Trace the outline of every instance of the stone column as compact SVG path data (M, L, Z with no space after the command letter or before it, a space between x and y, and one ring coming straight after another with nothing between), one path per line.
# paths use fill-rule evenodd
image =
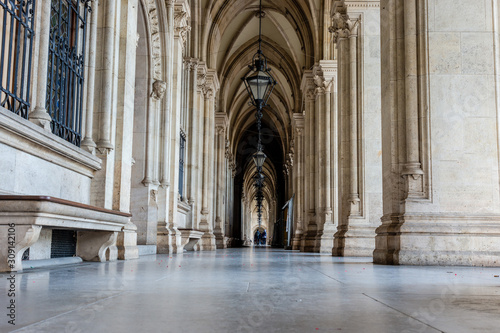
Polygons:
M190 58L187 61L189 70L190 82L188 89L188 98L189 128L189 140L188 144L189 150L189 160L187 170L187 194L188 202L191 207L190 222L190 227L196 229L197 227L197 214L199 205L197 187L200 186L198 182L198 173L200 168L199 163L199 148L198 139L200 131L199 126L199 114L200 112L198 100L199 101L197 89L198 71L199 60Z
M215 106L215 95L219 88L219 82L215 70L209 69L207 72L205 86L205 104L204 127L203 166L203 187L202 206L200 226L200 230L206 233L202 236L201 245L202 250L216 250L216 244L215 237L213 233L214 225L213 225L215 214L213 210L214 204L214 197L213 193L214 185L214 154Z
M154 131L153 131L155 119L154 115L148 113L148 128L152 128L148 133L148 141L152 142L147 145L148 155L146 171L145 184L149 184L153 182L155 166L158 164L155 161L155 146L162 147L161 177L160 184L166 193L164 197L168 197L170 190L171 181L170 174L172 160L171 155L171 148L169 141L171 134L172 111L173 105L173 89L174 55L175 31L174 8L174 1L166 1L167 9L167 29L165 41L164 60L166 64L165 69L165 89L166 101L162 105L162 123L161 130L162 144L157 145L153 144L154 138ZM168 198L167 201L167 208L168 206ZM168 207L166 210L168 212Z
M305 139L304 143L305 147L305 158L306 160L304 172L305 178L305 209L307 216L302 236L300 250L304 252L312 252L314 249L317 231L316 216L315 184L314 179L315 162L314 158L315 144L315 133L314 118L315 102L313 74L312 71L305 71L301 86L301 90L306 97L305 114Z
M417 78L418 72L417 41L417 6L415 0L409 0L404 2L404 44L405 82L404 81L405 97L405 114L406 136L406 162L403 166L403 174L405 178L407 188L406 190L408 198L423 198L425 195L423 187L423 172L420 161L419 127L418 94L414 93L418 90L418 82Z
M248 226L247 227L248 222L247 222L249 211L248 213L247 206L247 201L246 203L247 198L245 192L246 191L242 191L241 200L241 220L242 226L241 235L241 239L245 240L246 235L247 239L251 239L251 237L249 233Z
M158 253L182 253L181 236L177 216L179 196L179 185L180 125L182 109L182 99L183 95L182 86L182 74L184 70L184 52L186 45L187 32L191 29L188 24L190 15L190 9L187 2L179 2L174 5L173 59L171 88L172 90L171 111L169 129L169 136L164 144L169 145L170 169L164 171L169 172L170 184L169 190L166 194L167 208L165 212L166 216L166 230L159 224L158 243Z
M95 81L96 59L97 32L98 12L98 1L92 1L92 9L90 21L90 27L89 29L90 33L88 47L89 47L88 58L88 75L86 84L87 86L87 94L86 103L87 107L85 115L86 116L85 127L85 136L81 144L82 148L93 154L95 152L96 144L93 138L93 123L95 96L95 88L96 90Z
M339 75L339 112L341 113L339 129L342 140L340 145L341 159L347 158L348 162L343 164L341 171L343 179L349 179L347 186L337 186L340 200L337 209L341 213L333 217L338 219L338 230L335 237L334 255L357 256L370 256L374 248L374 230L379 223L381 194L381 176L380 117L380 100L378 91L380 91L380 56L378 50L380 46L379 31L379 8L377 2L368 8L359 3L343 2L337 1L333 8L332 25L329 30L333 34L334 40L338 47ZM361 23L361 16L366 20ZM362 36L363 43L358 42Z
M115 19L120 15L121 7L117 5L117 0L107 0L104 4L104 16L103 25L99 27L102 45L102 56L98 58L100 62L95 68L100 68L99 73L99 78L101 82L99 92L99 98L100 106L96 115L98 118L96 152L96 156L102 160L102 169L96 172L91 185L91 203L96 206L112 209L113 204L114 182L115 154L114 147L117 104L118 81L119 45L119 38L115 38L115 35L119 35L121 20Z
M226 208L227 212L225 224L225 234L229 239L233 238L234 218L234 179L236 175L236 165L234 157L231 151L231 145L228 140L226 143L226 159L228 164L227 169L227 185Z
M337 171L337 166L332 164L331 148L331 121L333 110L332 105L332 96L336 87L334 80L337 74L337 62L334 60L321 60L319 66L317 66L315 79L318 93L321 101L319 112L321 118L318 125L322 129L319 132L318 138L321 143L319 152L320 170L320 180L319 193L323 200L319 209L320 213L320 221L318 224L318 230L316 247L316 251L324 253L332 253L334 239L334 235L336 230L333 219L332 202L333 191L332 182L332 173Z
M193 228L199 229L202 215L204 186L203 187L204 167L204 117L202 115L205 111L205 96L204 92L206 88L206 75L207 69L205 63L199 62L198 66L197 87L198 115L193 117L197 124L197 131L194 140L197 147L197 158L198 168L196 174L196 194L195 207L193 207L193 216L194 214Z
M119 51L120 57L118 73L118 92L115 142L116 142L114 173L113 209L125 212L130 212L131 194L132 160L132 151L133 143L132 139L134 114L134 98L136 66L136 39L131 37L135 37L137 33L137 14L138 0L130 0L121 7L121 22L119 38ZM138 255L136 226L130 222L129 224L122 232L118 233L117 245L120 259L127 259L138 258Z
M217 112L215 116L216 135L215 136L216 149L215 153L216 159L216 166L215 164L216 175L215 179L216 183L215 189L216 199L216 204L214 234L216 238L216 245L218 249L227 247L224 240L225 215L224 206L224 197L226 193L225 168L226 170L225 151L226 141L227 115L222 112Z
M312 132L315 139L314 149L314 158L315 164L313 169L314 175L314 189L315 201L316 223L317 228L313 252L319 252L324 223L325 194L325 185L323 177L326 169L324 155L324 147L325 143L324 138L324 119L325 115L324 108L324 99L325 91L323 81L319 67L316 65L313 71L315 75L314 77L315 87L314 91L315 95L314 123Z
M117 27L115 25L116 17L117 13L116 12L117 0L106 0L105 3L104 14L105 12L104 27L102 28L103 40L103 52L102 69L101 106L99 114L99 126L97 147L100 154L110 153L108 152L115 148L111 142L111 132L113 107L112 92L113 91L115 50L115 36Z
M358 20L353 22L348 19L347 22L350 32L349 37L349 47L350 81L349 91L350 109L350 195L348 200L350 204L350 217L362 216L362 206L359 194L359 156L358 119L358 55Z
M51 132L50 124L52 120L46 109L47 82L48 76L48 62L50 38L51 5L51 1L43 1L40 7L40 11L37 15L41 17L39 30L38 28L36 32L40 36L38 38L39 42L39 50L37 62L37 74L36 97L36 105L29 114L29 120L41 127L46 131Z
M296 223L294 229L295 231L292 246L292 250L300 250L302 236L304 232L304 199L305 195L304 186L304 157L305 153L304 140L304 113L294 113L292 120L293 127L295 131L295 142L296 150L294 168L294 178L295 200L294 214ZM272 219L269 223L271 228Z
M339 96L338 100L339 120L339 131L337 135L340 139L336 147L337 155L340 162L336 164L339 169L337 175L342 175L342 178L349 180L350 176L349 146L349 135L348 137L350 103L349 102L349 42L348 38L349 34L349 30L347 26L345 15L339 12L335 12L332 18L332 25L329 30L333 36L333 41L337 46L337 52L339 76L338 85ZM334 235L334 247L332 251L332 255L343 255L343 252L345 239L344 235L347 230L348 225L347 221L350 211L350 203L346 200L350 194L350 181L344 181L341 186L337 187L338 196L335 204L337 207L336 215L339 219L337 225L338 232Z

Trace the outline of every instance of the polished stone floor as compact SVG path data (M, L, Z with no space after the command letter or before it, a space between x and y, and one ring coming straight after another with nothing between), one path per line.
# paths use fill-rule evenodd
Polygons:
M262 248L246 248L177 255L156 255L142 257L138 260L107 263L86 263L63 267L37 269L16 274L16 327L7 323L7 274L2 275L1 315L0 332L212 332L384 332L500 332L500 277L500 268L378 266L372 264L370 258L337 258L326 255L310 254Z

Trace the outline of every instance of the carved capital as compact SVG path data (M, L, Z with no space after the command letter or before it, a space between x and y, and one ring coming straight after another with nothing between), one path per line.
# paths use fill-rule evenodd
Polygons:
M315 89L315 93L316 97L318 95L324 94L325 93L325 89L322 87L318 87Z
M197 78L197 88L199 92L203 92L206 88L206 74L202 73L198 73Z
M199 60L195 58L191 58L187 57L189 58L184 58L184 64L189 71L193 71L198 68Z
M206 100L209 100L214 98L214 90L206 85L205 86L203 90L204 96Z
M357 36L359 23L360 23L360 19L355 19L351 20L348 15L344 13L336 12L332 17L332 25L328 28L329 32L332 33L333 41L334 43L338 43L342 40L351 36Z
M223 135L225 132L225 127L220 125L216 125L216 131L217 135Z
M306 94L306 98L309 100L314 100L315 98L315 89L311 89L307 90Z
M333 79L329 81L324 81L323 84L324 88L326 93L331 93L334 86L334 79Z

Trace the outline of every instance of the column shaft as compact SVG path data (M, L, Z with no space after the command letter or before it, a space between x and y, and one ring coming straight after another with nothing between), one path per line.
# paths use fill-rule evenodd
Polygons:
M85 129L85 136L82 142L81 146L93 154L96 145L93 139L93 124L94 106L95 78L96 56L97 33L98 11L98 1L94 1L92 4L90 27L88 63L87 92L87 103Z
M39 35L39 54L37 62L37 76L36 99L36 106L29 115L29 120L42 127L47 131L51 132L50 124L51 118L46 109L47 80L48 78L48 61L50 37L51 1L42 1L41 8L41 13L37 14L41 16L41 27L37 32Z
M350 215L355 216L360 215L359 182L358 175L359 169L358 162L358 106L357 102L358 96L357 89L358 85L357 74L357 28L354 26L349 37L349 50L350 72L350 85L349 89L350 107L350 193L351 191L349 200L351 204L351 210Z
M105 17L103 32L104 51L102 68L103 82L101 90L103 93L101 94L102 98L99 133L99 139L97 143L98 148L107 149L113 149L113 145L111 143L111 123L113 103L112 95L113 87L113 72L114 64L115 42L115 27L116 5L116 0L106 0L104 9Z

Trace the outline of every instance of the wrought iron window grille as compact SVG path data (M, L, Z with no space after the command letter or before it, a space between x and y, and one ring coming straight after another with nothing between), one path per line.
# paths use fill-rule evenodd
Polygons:
M86 38L88 17L91 11L89 1L83 0L51 0L50 34L46 107L52 119L51 128L54 134L75 145L80 147L82 123L85 61Z
M35 7L35 0L0 0L0 14L1 20L0 29L0 78L1 82L0 91L0 105L5 108L22 117L27 119L30 108L30 93L33 47Z

